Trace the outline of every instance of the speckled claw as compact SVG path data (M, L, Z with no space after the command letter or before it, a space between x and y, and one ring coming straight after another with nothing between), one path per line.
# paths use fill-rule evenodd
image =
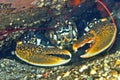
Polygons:
M80 56L82 58L88 58L96 55L107 49L109 46L110 48L110 45L114 42L116 35L116 28L113 24L106 20L102 21L102 20L98 23L93 25L93 26L89 32L85 35L82 36L79 40L74 43L72 47L74 51L77 51L77 49L83 46L87 43L92 43L89 49L86 50L86 53Z
M40 66L55 66L64 64L70 61L71 59L71 53L69 51L56 48L43 48L43 47L32 44L26 43L18 42L16 46L16 51L15 53L17 57L26 62L33 65Z

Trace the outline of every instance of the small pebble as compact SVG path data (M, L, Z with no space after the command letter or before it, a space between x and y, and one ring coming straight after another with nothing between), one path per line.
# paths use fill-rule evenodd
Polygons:
M5 67L5 65L4 64L0 64L1 67Z
M71 71L66 71L68 72L64 73L63 77L65 77L69 76L70 72Z
M111 76L116 77L118 76L118 72L116 70L112 70L110 73Z
M84 70L88 69L88 66L84 65L79 69L79 72L83 72Z
M95 75L97 73L96 70L92 69L90 72L91 75Z
M37 75L36 76L37 80L38 79L42 77L44 75L39 74Z
M61 76L58 76L56 80L61 80Z
M120 60L116 60L115 62L115 66L120 66Z

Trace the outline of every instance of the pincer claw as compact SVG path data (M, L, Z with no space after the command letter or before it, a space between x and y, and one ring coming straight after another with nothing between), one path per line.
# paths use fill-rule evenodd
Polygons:
M58 48L44 48L40 46L34 44L26 43L22 43L21 41L17 43L16 49L15 53L17 57L26 62L33 65L40 66L56 66L64 64L70 61L72 56L71 57L71 53L69 51L60 49Z
M77 49L83 46L87 43L92 43L92 44L89 49L87 49L86 53L80 56L82 58L88 58L96 55L102 52L112 45L113 41L114 42L116 35L116 28L113 24L106 20L104 21L101 20L101 21L96 24L94 24L90 31L85 35L84 35L73 44L73 50L76 51L77 51Z

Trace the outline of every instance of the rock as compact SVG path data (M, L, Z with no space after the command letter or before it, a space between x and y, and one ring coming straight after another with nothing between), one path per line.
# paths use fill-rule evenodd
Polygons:
M90 71L90 75L95 75L97 73L96 70L92 69Z

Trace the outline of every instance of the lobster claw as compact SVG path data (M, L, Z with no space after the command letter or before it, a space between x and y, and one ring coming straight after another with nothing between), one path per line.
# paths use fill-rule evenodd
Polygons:
M85 35L84 35L79 39L77 39L79 40L75 42L72 47L74 51L77 51L77 49L83 46L87 43L93 43L89 46L91 47L85 51L87 52L79 57L84 58L88 58L96 55L107 49L107 48L111 46L114 41L116 36L116 26L113 25L113 24L106 20L104 21L101 20L99 23L93 25L93 26L89 32Z
M34 45L36 44L24 43L20 41L20 42L17 43L16 47L16 51L15 53L17 57L26 62L33 65L40 66L55 66L64 64L70 61L71 59L71 53L69 51L56 48L44 48L40 46Z

